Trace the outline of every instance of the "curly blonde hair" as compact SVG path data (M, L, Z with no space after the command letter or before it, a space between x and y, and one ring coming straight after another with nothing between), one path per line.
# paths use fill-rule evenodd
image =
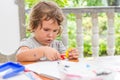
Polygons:
M30 14L29 25L29 30L30 32L34 32L34 28L35 30L40 24L42 27L42 21L44 20L48 20L53 19L55 22L56 20L59 26L60 26L64 18L63 12L62 11L58 6L58 5L53 2L48 2L42 1L44 2L40 2L35 5L32 9ZM61 32L61 27L60 29L58 34L62 33Z

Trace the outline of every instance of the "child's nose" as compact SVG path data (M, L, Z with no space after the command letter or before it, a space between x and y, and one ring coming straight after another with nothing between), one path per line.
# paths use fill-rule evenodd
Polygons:
M50 37L53 37L54 33L53 35L53 32L51 32L47 35Z

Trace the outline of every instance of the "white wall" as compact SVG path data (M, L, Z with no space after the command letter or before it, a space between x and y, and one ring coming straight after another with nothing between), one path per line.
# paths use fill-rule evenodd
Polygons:
M19 33L19 22L18 11L18 7L15 3L15 0L1 0L0 3L0 53L6 54L10 54L14 53L17 48L18 45L20 40Z

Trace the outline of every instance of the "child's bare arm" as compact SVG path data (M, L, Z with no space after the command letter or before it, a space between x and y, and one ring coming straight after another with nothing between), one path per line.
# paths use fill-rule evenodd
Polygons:
M17 56L16 54L17 61L37 61L41 59L39 58L45 57L49 60L55 60L59 59L60 56L58 52L56 52L58 51L50 47L42 47L31 49L30 49L27 47L21 47L18 51Z
M40 57L43 57L43 52L42 47L40 48L30 49L27 47L21 47L18 51L17 56L16 54L17 61L36 61L40 59Z

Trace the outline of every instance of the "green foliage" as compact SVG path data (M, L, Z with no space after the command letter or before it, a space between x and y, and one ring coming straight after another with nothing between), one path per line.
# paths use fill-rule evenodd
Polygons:
M41 0L25 0L25 6L26 8L30 8L35 4Z
M87 4L87 6L102 6L102 0L86 0Z
M118 55L120 55L120 14L116 14L115 19L115 24L116 22L115 27L115 35L116 33L115 38L116 38L115 41L116 42L115 45L116 49L115 47L116 51L115 53Z
M115 40L116 44L115 43L116 47L115 50L116 48L115 52L116 51L115 53L118 55L120 55L120 33L116 35L116 42Z
M100 39L99 52L99 54L100 56L107 55L107 51L105 50L107 50L107 46L105 45L107 45L105 40L101 39Z
M57 3L60 7L63 7L68 6L68 0L51 0Z
M76 47L76 33L75 35L76 27L76 23L75 25L74 21L68 21L68 26L69 24L68 29L69 41L69 47Z
M92 55L91 44L91 36L89 35L85 35L84 38L84 56L91 56Z
M98 18L99 25L98 23L99 28L99 32L100 36L105 36L107 29L107 25L106 27L107 23L107 17L105 13L102 14L102 12Z

